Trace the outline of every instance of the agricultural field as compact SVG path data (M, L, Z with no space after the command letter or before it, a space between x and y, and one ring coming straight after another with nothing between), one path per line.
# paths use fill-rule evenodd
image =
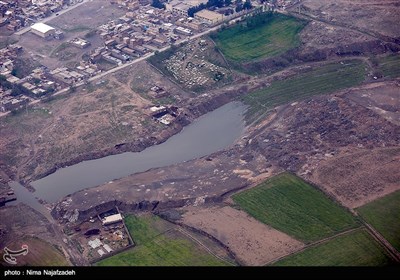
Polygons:
M332 201L321 192L297 177L288 173L282 173L262 183L254 188L239 193L232 196L233 200L245 211L258 220L292 236L297 239L307 243L313 242L333 235L337 233L359 226L359 222L348 212L343 208Z
M271 265L282 266L384 266L394 264L394 262L372 236L364 229L360 229L334 238L321 244L313 246L301 252L285 258Z
M378 69L380 69L384 77L392 78L396 78L400 76L400 54L395 54L397 55L390 55L379 59L379 65Z
M274 14L267 17L264 14L250 19L245 22L224 30L212 36L216 43L227 59L237 62L243 62L251 60L276 56L300 45L300 40L298 34L305 26L305 22L292 17L285 16L280 14Z
M377 230L400 252L400 190L393 193L369 203L357 209L357 211L361 216L365 220L370 224Z
M355 60L350 60L328 64L305 73L287 79L272 82L270 86L251 93L242 98L244 102L250 106L246 113L246 119L250 122L255 120L276 106L303 99L316 95L331 93L338 90L358 85L364 81L365 75L365 65L361 61Z
M23 244L28 245L28 252L26 255L18 256L17 261L18 266L65 266L69 265L69 264L63 255L61 251L54 246L38 238L27 237L20 240L11 243L7 245L7 248L15 250L20 249ZM0 265L5 264L3 260L2 259Z
M224 266L229 264L217 258L211 254L202 246L197 243L188 236L185 231L153 215L146 215L138 217L128 216L126 220L126 224L136 245L134 248L96 263L101 266L193 266Z

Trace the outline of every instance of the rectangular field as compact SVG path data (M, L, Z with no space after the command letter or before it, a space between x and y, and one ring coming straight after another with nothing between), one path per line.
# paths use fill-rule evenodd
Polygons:
M277 106L316 95L329 93L361 84L365 76L365 65L360 61L354 60L328 64L305 73L283 80L272 82L270 86L251 93L243 97L243 101L250 106L246 114L247 121L253 121L259 116Z
M283 173L272 178L251 189L239 193L232 196L233 200L245 211L258 220L292 236L299 240L309 243L334 235L336 233L358 226L359 222L348 212L343 208L332 201L321 192L297 177L288 173Z
M368 232L364 229L360 229L355 231L336 237L326 242L311 247L302 252L289 256L273 264L275 266L383 266L393 264L394 262L386 252Z
M102 266L224 266L228 263L217 258L211 254L204 248L181 232L173 225L153 215L137 216L128 216L126 219L126 224L131 235L137 246L133 248L98 262L97 265Z
M213 36L217 45L226 57L231 60L238 62L248 61L261 58L272 57L283 53L290 49L296 47L300 44L300 40L298 34L305 25L305 22L292 17L279 14L274 14L270 16L266 15L260 15L249 19L244 23L240 23L222 31Z
M361 216L364 219L383 235L399 252L400 250L400 191L397 191L384 197L371 202L357 209L357 211Z

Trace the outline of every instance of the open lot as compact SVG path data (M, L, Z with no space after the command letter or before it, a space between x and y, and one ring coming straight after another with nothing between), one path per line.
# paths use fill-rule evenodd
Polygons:
M332 63L312 69L303 74L299 74L295 76L282 80L272 82L271 85L257 91L248 94L242 98L244 102L251 106L246 113L247 120L251 122L258 118L275 107L280 105L299 100L316 95L323 94L327 94L342 89L357 85L364 81L365 77L365 66L361 61L355 60L351 60Z
M384 197L371 202L361 207L356 209L356 210L362 217L365 220L370 224L377 230L400 252L400 191L397 191Z
M282 266L378 266L393 265L394 262L372 236L364 229L360 229L334 238L321 244L316 245L306 249L300 253L292 255L271 265Z
M98 265L103 266L111 265L116 266L223 266L229 264L219 259L214 256L200 244L194 241L186 231L175 226L155 216L151 216L151 214L147 214L136 218L130 217L127 218L127 225L133 239L138 244L133 248L121 253L99 262Z
M204 208L194 207L190 209L184 209L188 211L183 216L183 222L188 225L204 231L213 236L230 248L231 251L236 255L236 259L245 265L262 265L281 256L288 254L304 246L302 243L292 238L284 233L278 231L256 220L243 212L227 206L223 207L216 207Z
M344 205L350 208L356 208L394 191L400 189L400 175L398 171L400 166L400 148L396 147L384 148L358 152L354 152L349 155L340 156L326 161L318 167L312 176L312 180L322 187L328 192L332 194Z
M358 226L359 224L355 218L343 208L332 201L321 192L294 175L286 173L282 173L253 188L231 196L235 202L245 211L260 221L307 243L319 240L323 238L331 236L339 232Z
M300 42L298 34L306 23L295 18L286 16L280 14L276 14L268 17L264 15L256 16L266 18L268 20L256 22L253 26L248 21L229 28L222 31L213 36L218 46L228 59L239 62L275 56L285 52L290 49L298 46Z

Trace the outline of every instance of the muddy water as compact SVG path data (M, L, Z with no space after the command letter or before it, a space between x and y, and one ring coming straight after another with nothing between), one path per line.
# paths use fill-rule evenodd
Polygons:
M7 207L9 205L15 205L19 203L23 203L31 207L36 210L47 218L49 219L50 218L50 214L48 209L47 209L41 204L39 202L35 197L35 194L30 192L27 188L23 187L20 183L13 181L9 183L9 187L13 188L14 192L17 197L17 199L18 200L7 203Z
M228 147L244 132L244 123L243 114L247 107L240 102L231 102L211 112L204 115L162 144L150 147L138 153L128 152L117 155L108 156L100 159L86 161L64 168L58 170L54 173L32 183L32 186L36 189L35 196L50 202L54 202L67 195L83 189L96 186L110 181L115 179L124 177L134 173L146 171L152 168L162 167L186 161L200 157L205 156Z

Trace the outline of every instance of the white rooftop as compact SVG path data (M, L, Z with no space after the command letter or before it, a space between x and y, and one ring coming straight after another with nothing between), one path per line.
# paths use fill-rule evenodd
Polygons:
M38 31L42 33L45 33L51 30L54 30L54 28L50 26L40 22L39 23L35 23L35 24L31 26L31 28Z

